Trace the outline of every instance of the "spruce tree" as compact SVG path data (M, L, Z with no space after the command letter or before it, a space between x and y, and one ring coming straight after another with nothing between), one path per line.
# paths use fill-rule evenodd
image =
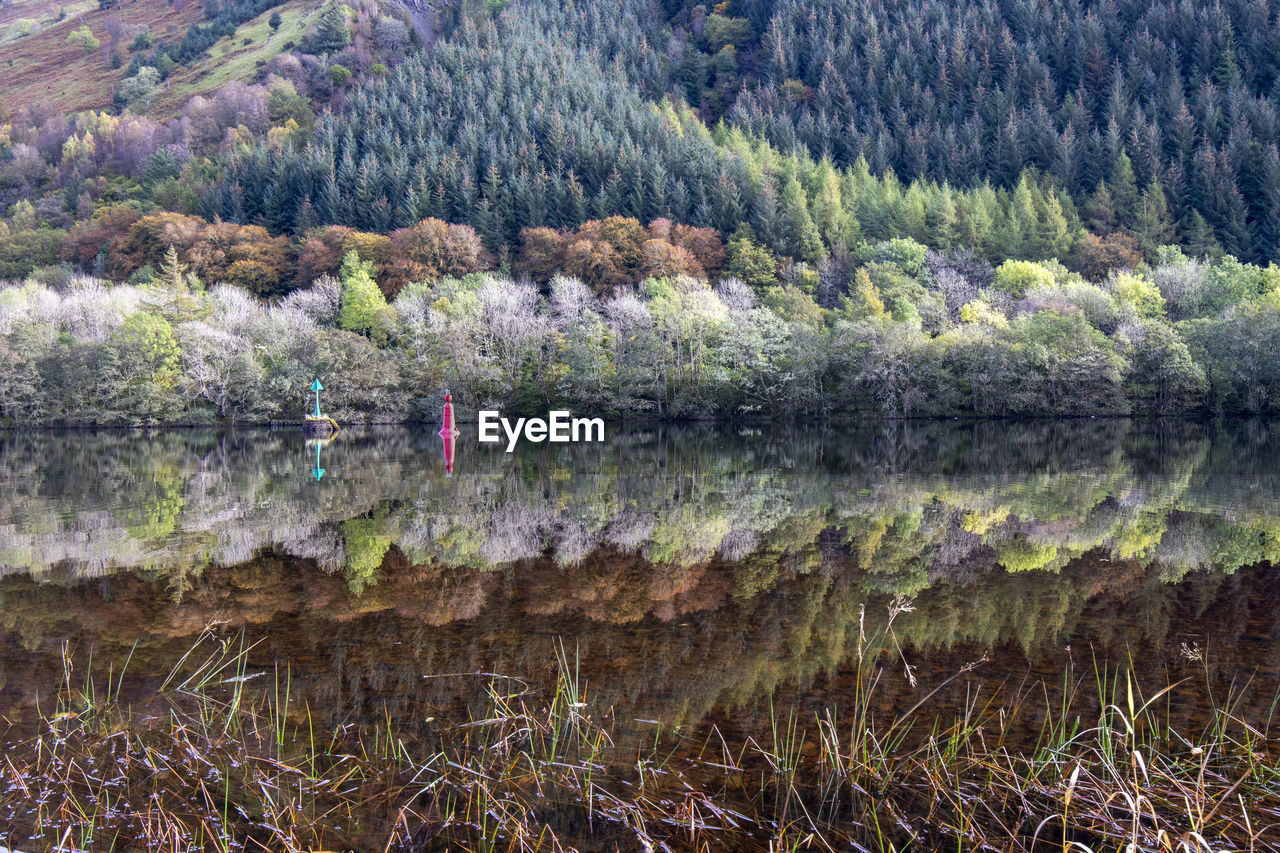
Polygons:
M1133 233L1138 239L1143 250L1149 254L1153 254L1157 248L1173 241L1174 237L1173 223L1170 217L1165 193L1157 181L1153 180L1144 191L1140 201L1137 219Z
M806 195L796 178L790 178L785 186L782 200L783 214L787 235L787 253L804 261L815 262L825 254L822 240L809 212Z
M1139 194L1131 161L1125 151L1120 151L1113 166L1109 186L1110 190L1115 202L1115 210L1120 227L1132 231L1136 225L1139 205Z
M345 5L330 0L321 13L317 22L316 30L310 42L311 47L316 53L327 54L341 50L351 44L351 34Z

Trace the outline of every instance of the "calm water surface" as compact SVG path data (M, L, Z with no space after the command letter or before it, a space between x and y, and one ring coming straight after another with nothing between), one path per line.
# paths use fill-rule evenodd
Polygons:
M465 426L450 477L433 428L348 430L326 444L307 443L297 432L268 430L0 434L0 714L18 728L33 724L63 680L64 647L79 673L115 667L131 654L125 694L147 696L205 631L252 641L251 672L288 667L293 686L326 724L378 725L388 714L408 730L482 702L487 672L519 676L537 690L554 684L556 650L564 647L592 699L613 712L624 735L648 738L654 727L718 726L731 739L767 726L770 702L808 711L846 704L858 638L876 634L885 669L876 700L879 713L896 715L927 697L941 716L978 697L1035 686L1051 703L1061 690L1089 691L1098 666L1129 665L1152 690L1189 675L1223 696L1236 692L1238 715L1261 728L1271 717L1280 666L1280 607L1270 562L1280 553L1280 427L1237 421L1218 427L1175 422L1080 421L1052 423L904 423L859 430L614 429L605 445L523 446L513 455L479 446ZM1172 714L1198 726L1205 705L1183 697Z

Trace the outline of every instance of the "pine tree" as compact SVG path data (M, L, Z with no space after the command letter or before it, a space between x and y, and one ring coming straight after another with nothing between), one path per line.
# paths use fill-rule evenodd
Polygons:
M730 275L736 277L760 292L778 284L777 271L777 260L769 250L757 242L749 226L744 225L737 230L729 242L727 250L728 263L725 271Z
M164 282L166 287L175 294L188 292L186 273L189 266L180 262L178 254L174 245L170 244L166 251L160 272L160 279Z
M929 197L926 212L926 228L928 236L926 242L940 249L949 250L958 242L957 225L957 209L952 190L946 183L936 190Z
M1186 246L1188 255L1199 258L1205 257L1215 259L1222 254L1222 250L1215 236L1212 228L1201 214L1198 209L1193 209L1182 234L1182 243Z
M1069 249L1071 240L1070 224L1055 193L1041 191L1037 211L1037 240L1040 258L1060 258L1065 256Z
M304 234L318 226L319 222L315 206L313 205L310 197L308 195L304 200L297 213L295 218L294 231L298 234Z
M1106 183L1101 183L1090 199L1084 211L1084 224L1091 231L1097 234L1104 235L1118 230L1119 220L1114 197Z
M880 293L871 280L865 267L860 267L857 271L849 294L840 299L840 312L848 320L863 320L867 319L882 320L888 316Z
M1280 153L1275 145L1270 145L1264 153L1259 184L1259 201L1261 213L1256 225L1259 242L1259 254L1267 258L1280 258Z
M189 272L189 266L181 262L175 247L171 243L165 254L158 274L147 287L144 304L171 324L177 324L200 318L208 313L198 291L202 289L199 280Z
M763 180L755 201L752 220L756 234L765 245L775 250L784 250L784 229L775 179L772 174L766 174Z
M856 244L856 236L853 223L842 197L840 179L830 160L824 160L820 165L814 179L817 186L812 198L812 206L814 222L826 243L834 249L841 248L847 249Z

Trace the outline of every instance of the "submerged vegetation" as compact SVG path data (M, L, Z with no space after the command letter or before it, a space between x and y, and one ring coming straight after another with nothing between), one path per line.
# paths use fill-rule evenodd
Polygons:
M201 638L150 691L130 696L124 686L136 684L126 659L104 677L77 677L65 651L63 684L48 686L47 705L29 733L13 723L0 733L8 757L0 769L4 843L158 850L310 850L340 847L410 851L430 848L558 850L599 843L672 850L716 848L890 851L913 845L1030 850L1048 846L1094 851L1126 846L1172 852L1260 848L1274 841L1278 777L1267 755L1273 735L1234 716L1232 695L1204 710L1197 725L1180 730L1170 709L1197 685L1180 681L1145 695L1132 674L1095 663L1091 672L1066 671L1060 704L1049 703L1036 687L972 698L954 720L921 713L937 689L983 665L968 663L939 686L921 685L919 702L895 717L876 712L881 679L893 665L893 616L911 608L898 600L883 631L860 639L850 706L811 709L773 707L760 730L678 729L650 720L651 733L640 734L593 701L573 653L560 646L554 680L542 690L515 678L486 673L423 676L474 685L475 705L428 718L426 730L402 731L391 717L365 725L323 722L327 716L294 694L288 667L256 667L244 637ZM1030 723L1040 731L1026 748L1013 745Z

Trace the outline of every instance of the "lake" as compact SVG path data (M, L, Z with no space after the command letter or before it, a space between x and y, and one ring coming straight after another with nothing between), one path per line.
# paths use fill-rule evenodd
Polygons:
M232 649L236 664L210 683L289 697L282 716L314 732L395 732L403 744L433 744L494 716L495 690L507 697L573 696L609 734L596 763L602 778L633 786L623 771L658 742L694 786L733 756L767 739L776 758L780 720L801 731L792 767L824 753L816 737L827 714L839 728L889 726L895 750L914 750L956 719L1000 718L1000 749L1023 756L1043 746L1046 728L1092 725L1116 696L1157 696L1161 750L1198 749L1167 734L1242 731L1258 760L1273 765L1270 726L1280 682L1280 594L1270 563L1280 552L1280 426L1264 422L1082 420L1047 422L890 422L855 428L612 427L604 444L519 446L513 454L475 442L474 425L463 425L449 472L434 428L351 428L325 443L286 429L0 433L0 731L11 751L26 748L71 694L105 691L140 717L154 713L156 698L215 649ZM566 844L630 850L629 818L583 815L562 804L535 815ZM709 805L695 819L710 847L762 846L786 821L771 815L763 833ZM400 807L381 804L362 817L325 818L339 846L381 849ZM14 772L0 803L13 845L48 846ZM938 844L940 820L902 803L886 835ZM452 801L417 792L419 811L438 814L419 843L443 843ZM835 804L824 826L863 826ZM671 829L670 849L698 842Z

